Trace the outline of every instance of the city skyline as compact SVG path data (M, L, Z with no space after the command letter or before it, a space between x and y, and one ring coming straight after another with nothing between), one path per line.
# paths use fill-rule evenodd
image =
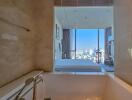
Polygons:
M81 50L91 49L95 49L96 48L97 49L98 42L97 37L98 39L98 29L76 29L76 49L78 50L83 49ZM100 48L103 49L104 49L104 34L105 30L103 29L99 29L100 37L100 41L99 45L100 43ZM75 46L75 40L74 42L75 38L75 29L73 29L72 32L72 39L71 43L72 41L71 45L71 49L74 50Z

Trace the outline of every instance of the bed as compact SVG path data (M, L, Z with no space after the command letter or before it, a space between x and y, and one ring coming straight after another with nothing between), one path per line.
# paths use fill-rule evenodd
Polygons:
M89 60L85 60L75 59L77 60L73 59L62 59L60 60L56 60L55 63L55 71L59 71L72 72L101 72L101 68L100 64L97 64Z

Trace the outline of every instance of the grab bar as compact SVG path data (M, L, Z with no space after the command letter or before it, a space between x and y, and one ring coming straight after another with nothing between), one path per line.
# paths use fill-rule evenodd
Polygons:
M22 95L21 96L18 100L25 100L23 97L33 89L35 87L32 87L28 90ZM42 80L38 80L40 81L36 82L36 86L39 82L42 82ZM36 100L34 97L33 100ZM34 93L33 96L35 96Z
M24 98L20 98L27 94L29 92L33 89L33 91L34 93L33 93L33 98L36 97L34 96L35 95L35 92L36 91L35 88L36 86L39 82L43 82L43 79L42 76L40 74L34 77L32 77L26 80L24 86L21 89L16 92L14 94L7 98L7 100L11 100L11 98L13 98L14 96L16 96L14 100L24 100ZM21 94L22 94L23 91L26 87L29 86L31 83L34 83L34 85L29 89L20 97ZM34 98L33 100L35 100ZM39 80L38 80L39 79ZM17 96L16 95L17 95Z
M29 85L34 81L34 80L33 76L32 78L30 78L25 81L25 85L21 88L15 99L16 100L18 100L19 97L25 88Z

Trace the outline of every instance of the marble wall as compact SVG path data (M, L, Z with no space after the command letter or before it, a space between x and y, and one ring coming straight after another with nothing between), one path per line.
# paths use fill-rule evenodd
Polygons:
M132 91L132 87L122 80L115 76L111 74L108 74L108 75L105 88L104 87L104 91L103 100L131 100L132 96L132 92L130 91Z
M54 24L53 26L54 11L53 6L54 8L54 3L53 1L55 0L39 0L39 2L36 0L32 1L34 2L34 14L33 16L35 24L36 34L36 40L35 44L36 46L35 59L35 63L36 69L41 69L45 71L52 71L53 63L53 28Z
M33 70L38 69L42 69L47 71L51 71L53 62L52 60L53 58L53 44L52 40L53 20L53 0L39 0L39 2L36 0L0 0L0 81L0 87L17 78ZM31 31L28 31L24 28L27 28Z
M114 0L114 21L115 37L115 74L119 77L127 82L132 85L132 1L130 0Z
M31 17L23 11L21 10L16 6L15 6L14 2L12 2L8 0L1 0L0 3L0 81L0 86L9 82L21 76L22 75L27 73L33 70L34 62L34 41L35 35L33 22ZM32 31L28 31L23 28L27 28L31 30ZM26 9L29 6L24 5Z

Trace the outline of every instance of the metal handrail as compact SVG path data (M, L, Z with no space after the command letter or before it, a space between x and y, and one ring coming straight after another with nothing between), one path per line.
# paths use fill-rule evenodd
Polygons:
M23 98L21 98L33 89L33 100L35 100L34 96L35 98L35 93L36 89L35 88L38 83L42 81L43 83L43 79L41 75L40 77L40 74L34 77L28 78L25 82L24 86L19 90L9 97L6 99L9 100L15 96L16 96L14 100L26 100ZM29 89L22 95L21 95L25 88L31 84L32 82L33 84L33 86Z
M21 94L25 88L31 84L34 80L34 78L32 77L30 78L25 81L25 85L21 88L19 92L15 98L15 100L18 100Z

